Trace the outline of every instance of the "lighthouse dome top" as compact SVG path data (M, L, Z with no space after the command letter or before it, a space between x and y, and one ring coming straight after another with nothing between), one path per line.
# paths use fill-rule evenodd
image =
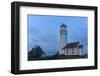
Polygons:
M67 27L64 23L60 26L66 28Z

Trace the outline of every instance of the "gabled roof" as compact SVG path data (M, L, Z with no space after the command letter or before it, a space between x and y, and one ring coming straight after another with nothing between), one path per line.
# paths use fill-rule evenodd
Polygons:
M80 42L71 42L73 43L69 43L66 45L65 46L63 49L68 48L78 47L79 43ZM82 47L82 46L83 45L79 46Z

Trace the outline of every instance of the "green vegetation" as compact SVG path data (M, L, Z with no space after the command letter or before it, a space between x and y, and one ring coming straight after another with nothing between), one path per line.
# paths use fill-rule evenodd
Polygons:
M37 45L38 46L33 47L31 51L28 52L28 60L33 60L39 58L41 58L44 53L45 56L45 54L41 47Z

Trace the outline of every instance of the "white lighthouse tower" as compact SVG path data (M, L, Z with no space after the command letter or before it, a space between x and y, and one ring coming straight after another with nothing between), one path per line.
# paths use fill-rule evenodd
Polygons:
M65 48L64 47L67 43L67 26L64 24L63 23L60 27L60 45L59 54L64 54L64 50L61 48Z

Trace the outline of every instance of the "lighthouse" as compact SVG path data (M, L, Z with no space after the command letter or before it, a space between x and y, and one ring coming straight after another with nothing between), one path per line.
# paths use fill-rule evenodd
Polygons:
M67 26L64 24L63 23L60 27L60 45L59 54L64 54L64 50L62 49L67 43Z

